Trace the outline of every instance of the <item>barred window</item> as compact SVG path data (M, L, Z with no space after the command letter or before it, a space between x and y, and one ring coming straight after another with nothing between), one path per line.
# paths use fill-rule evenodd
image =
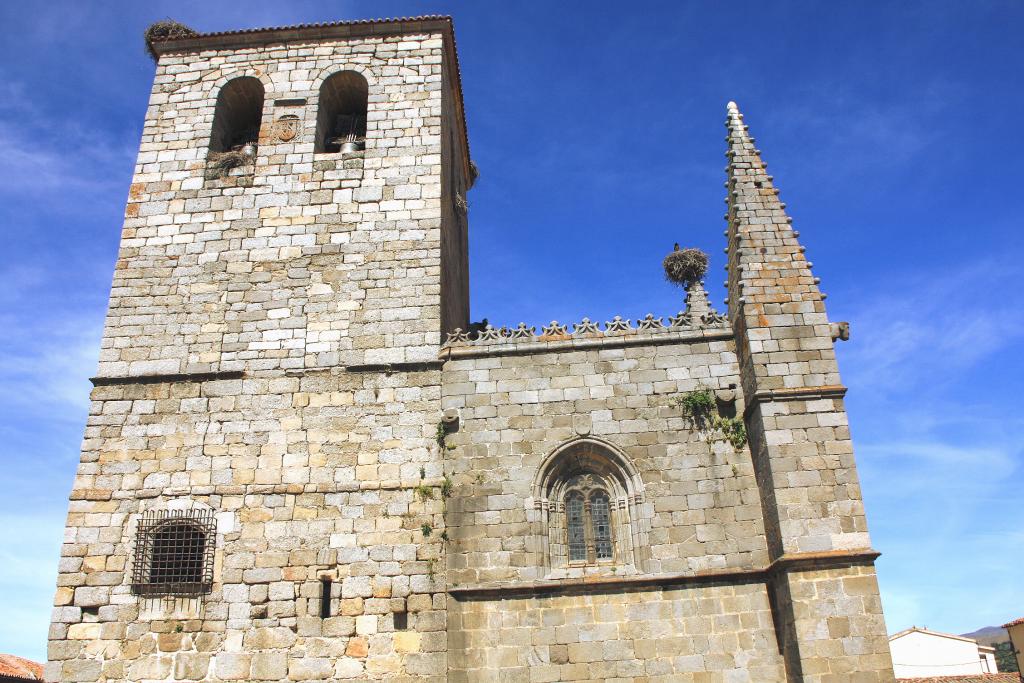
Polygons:
M196 596L210 592L212 586L216 525L212 510L194 510L155 511L147 512L139 522L132 576L132 593L149 597L170 596Z

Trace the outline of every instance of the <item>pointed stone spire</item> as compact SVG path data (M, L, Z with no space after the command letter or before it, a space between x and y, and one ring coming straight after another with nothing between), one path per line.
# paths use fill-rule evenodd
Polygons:
M847 672L856 670L865 681L893 681L885 627L879 609L866 606L880 604L872 565L877 553L871 549L854 460L830 327L821 294L776 189L735 102L728 103L728 258L729 316L733 330L745 404L743 417L761 499L769 558L783 568L769 580L778 613L788 680L815 683L848 679ZM820 646L826 642L803 635L824 632L837 617L859 641L845 654ZM825 556L846 556L847 566L817 573L815 566L786 565L784 561Z
M763 371L749 377L748 392L805 386L838 385L839 379L822 295L787 215L779 194L735 102L728 102L728 168L728 279L730 320L750 337L749 352L759 356L754 363L763 367ZM795 352L795 356L778 356L782 352ZM763 328L762 332L751 334L755 328ZM789 367L779 367L780 361Z

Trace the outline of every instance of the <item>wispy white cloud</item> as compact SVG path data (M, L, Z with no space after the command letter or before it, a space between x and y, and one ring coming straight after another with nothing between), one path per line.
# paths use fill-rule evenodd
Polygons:
M1016 301L991 298L987 292L1010 291L1024 273L1024 269L1016 260L991 258L964 265L951 273L902 272L891 281L877 280L873 281L875 296L864 296L852 315L854 340L839 349L843 373L857 386L870 388L873 393L892 393L926 381L928 385L943 381L974 366L987 356L1017 343L1024 337L1024 319L1018 314Z
M48 605L53 602L42 600L40 596L46 595L52 598L56 585L56 572L64 523L63 515L43 513L0 513L0 525L3 529L4 542L0 546L0 565L5 569L0 575L0 592L3 596L5 617L0 622L0 641L5 652L13 652L41 661L45 661L46 637L50 612Z
M1000 374L995 365L1005 363L1006 352L1024 339L1024 325L1013 302L989 295L993 292L1012 291L1024 271L1015 258L1006 255L982 257L944 270L909 269L870 281L870 288L847 292L848 298L860 300L850 311L853 338L838 348L844 379L853 389L849 401L858 465L874 543L884 553L879 565L880 585L890 631L925 623L941 630L964 632L1007 619L1006 605L1024 599L1024 592L1009 571L1007 558L1024 555L1024 544L1015 522L1020 486L1024 484L1024 443L1019 438L1024 419L1009 408L1004 396L985 385Z
M0 194L15 196L49 194L55 191L80 195L104 191L121 191L123 185L122 178L134 154L121 144L100 133L84 129L79 126L53 127L45 137L37 130L31 130L22 124L0 114L0 145L6 151L0 157Z
M70 318L51 325L43 325L27 328L23 325L16 330L17 343L7 340L6 351L0 358L0 377L4 385L0 403L7 410L18 408L38 412L49 411L48 417L63 415L64 411L53 413L54 407L68 409L77 421L82 409L88 405L89 387L88 379L96 370L103 321L90 316L78 319Z
M804 81L766 113L764 124L768 131L807 141L806 152L814 161L813 170L821 176L821 163L828 164L829 176L841 179L848 173L861 173L868 169L887 168L911 162L930 146L942 141L947 124L943 118L964 96L964 89L952 81L937 76L929 79L902 83L896 94L890 90L887 96L865 97L863 85L832 78Z
M970 415L960 415L954 426L937 420L914 421L912 410L909 419L886 421L868 415L868 438L856 442L857 457L874 543L884 554L879 566L880 582L889 629L893 631L928 620L929 626L960 633L1008 619L1007 605L1019 603L1024 597L1012 558L1024 556L1024 534L1018 528L1019 489L1024 479L1024 446L1017 437L1024 421L989 415L975 419ZM933 398L926 413L956 412L947 402Z
M67 108L53 109L35 98L40 96L25 84L7 72L0 70L0 145L5 151L0 157L0 194L16 198L61 192L70 206L80 208L82 198L102 192L124 193L123 176L129 171L136 152L136 143L125 136L124 131L114 128L84 125L77 117L69 116ZM57 201L46 206L50 210L59 209L62 202Z

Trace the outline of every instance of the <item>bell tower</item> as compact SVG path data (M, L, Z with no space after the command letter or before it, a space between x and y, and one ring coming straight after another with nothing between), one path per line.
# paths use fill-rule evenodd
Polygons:
M184 35L150 43L158 63L123 228L88 424L71 501L52 628L48 680L312 680L326 678L445 680L445 615L439 563L444 522L434 490L443 480L435 429L440 420L440 346L447 331L468 325L467 201L471 170L452 22L445 16Z
M422 361L434 357L443 332L468 323L465 198L470 170L456 55L451 41L448 19L429 19L200 35L153 43L160 58L129 201L103 345L99 377L231 372ZM409 33L428 36L429 47L396 39ZM385 52L367 44L393 34ZM310 55L296 59L297 45L310 45Z

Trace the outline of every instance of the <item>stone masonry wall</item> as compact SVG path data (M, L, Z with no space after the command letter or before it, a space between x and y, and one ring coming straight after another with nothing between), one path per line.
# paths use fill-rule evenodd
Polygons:
M434 436L435 410L440 399L439 372L381 374L324 372L304 376L203 382L140 384L96 387L68 520L51 637L49 680L371 680L400 674L435 681L444 681L446 639L440 479ZM129 593L135 524L142 512L170 504L207 505L218 513L217 551L213 593L198 599L144 600ZM326 574L335 578L333 617L318 617L320 576ZM395 632L393 612L409 612L408 630ZM433 499L416 493L420 486L432 487ZM438 532L424 538L421 525L430 524Z
M534 483L543 459L560 445L581 436L594 436L622 452L637 470L643 483L642 514L648 519L649 558L645 572L684 573L710 569L763 566L767 556L759 499L749 453L723 442L707 443L670 400L696 387L727 388L738 381L731 339L720 337L683 343L528 354L491 355L447 361L443 376L443 407L461 411L459 430L447 436L446 467L453 481L453 496L449 501L449 579L453 586L544 579L548 573L543 561L543 525L534 504Z
M603 681L657 683L692 683L703 682L757 683L785 680L784 666L777 645L764 584L739 584L690 588L668 587L662 589L619 592L581 591L553 597L517 597L496 601L460 601L449 617L452 636L450 680L456 683L514 681L545 683L555 681Z
M763 582L654 589L629 584L630 577L682 575L765 567L768 560L758 493L749 452L722 442L710 443L685 420L671 399L698 387L726 389L739 383L730 336L709 331L682 342L617 347L614 338L597 348L520 353L482 350L477 358L456 357L444 364L443 407L460 410L460 426L446 437L446 470L452 480L452 496L448 501L448 585L456 593L449 617L449 676L452 681L783 681L784 673ZM545 566L545 521L534 504L534 482L546 457L564 443L592 438L623 452L642 478L646 562L581 570L587 581L622 578L626 583L613 589L587 588ZM561 583L565 592L548 593Z

